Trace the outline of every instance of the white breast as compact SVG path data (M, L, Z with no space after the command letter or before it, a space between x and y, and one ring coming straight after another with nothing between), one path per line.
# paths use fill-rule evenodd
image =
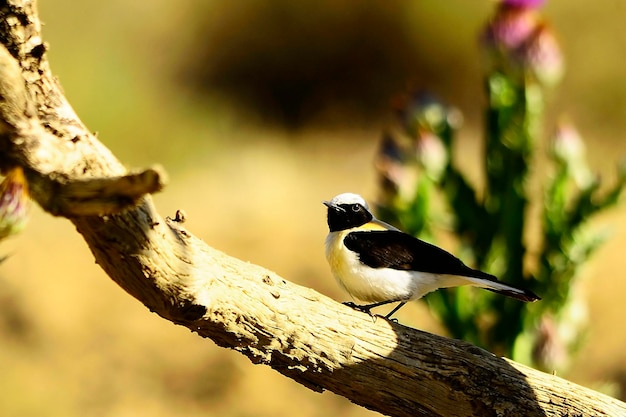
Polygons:
M386 268L372 268L360 262L356 253L347 249L343 243L344 238L351 230L342 231L329 233L326 239L326 256L333 274L339 283L349 294L358 299L367 302L378 302L392 300L404 300L417 299L430 292L440 288L462 284L457 277L412 271L395 270Z

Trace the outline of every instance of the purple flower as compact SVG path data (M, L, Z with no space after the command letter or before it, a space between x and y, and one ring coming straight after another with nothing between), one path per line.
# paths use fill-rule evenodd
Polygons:
M507 6L520 8L535 9L540 7L544 4L545 0L502 0L501 4Z
M520 65L526 67L539 82L545 85L554 85L561 79L564 68L562 53L556 38L551 30L545 25L540 25L529 39L514 54Z
M525 9L504 7L500 6L497 11L495 16L491 20L485 29L482 39L484 47L498 50L509 51L514 50L522 45L532 34L539 23L539 16L533 11Z
M563 57L558 43L552 31L534 9L520 6L524 2L517 0L500 3L494 16L487 25L480 38L481 45L486 52L489 71L499 71L523 81L528 74L541 84L552 85L559 81L563 72Z
M9 171L0 185L0 240L20 232L25 226L27 222L29 207L28 186L22 170L19 166Z

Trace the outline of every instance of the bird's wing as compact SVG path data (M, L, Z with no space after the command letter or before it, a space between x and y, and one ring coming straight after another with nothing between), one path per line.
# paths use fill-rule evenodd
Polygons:
M478 286L488 290L524 301L529 302L541 299L536 294L529 290L515 287L501 282L494 276L484 272L470 268L457 258L444 250L400 231L388 230L382 231L374 230L372 231L357 231L349 233L344 239L344 243L347 248L357 254L360 262L373 268L389 268L398 270L415 271L437 274L461 276L466 279L468 284Z
M460 260L444 250L400 231L388 230L386 231L355 231L348 234L344 239L344 243L348 249L357 253L360 261L364 264L374 268L389 268L399 270L408 270L439 274L446 274L480 278L491 280L498 280L491 275L468 267Z

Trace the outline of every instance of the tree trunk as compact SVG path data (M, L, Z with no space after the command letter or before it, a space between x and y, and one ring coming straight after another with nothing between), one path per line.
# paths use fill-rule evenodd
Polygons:
M158 167L131 174L84 126L67 102L49 68L40 31L40 24L33 0L0 1L0 129L0 167L4 171L19 164L25 171L33 199L51 214L69 218L83 236L98 263L116 283L158 315L246 356L254 363L264 364L316 391L330 390L368 408L392 416L611 416L626 415L626 404L559 378L495 356L466 342L440 337L354 311L310 289L297 286L263 268L235 259L206 245L183 227L183 217L161 219L148 194L162 189L166 178Z

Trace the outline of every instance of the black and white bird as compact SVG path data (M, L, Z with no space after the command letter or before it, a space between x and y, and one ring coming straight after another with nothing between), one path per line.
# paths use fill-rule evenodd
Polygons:
M532 302L540 299L537 295L528 290L513 287L497 280L495 276L466 266L462 261L446 251L403 232L394 227L375 218L364 199L357 194L346 193L335 196L332 200L323 202L328 207L327 216L329 231L325 243L326 256L332 272L339 283L349 294L355 298L372 304L363 305L347 304L359 310L369 313L372 308L389 303L399 303L385 318L389 318L408 301L418 299L430 292L443 288L466 285L475 286L526 302Z

